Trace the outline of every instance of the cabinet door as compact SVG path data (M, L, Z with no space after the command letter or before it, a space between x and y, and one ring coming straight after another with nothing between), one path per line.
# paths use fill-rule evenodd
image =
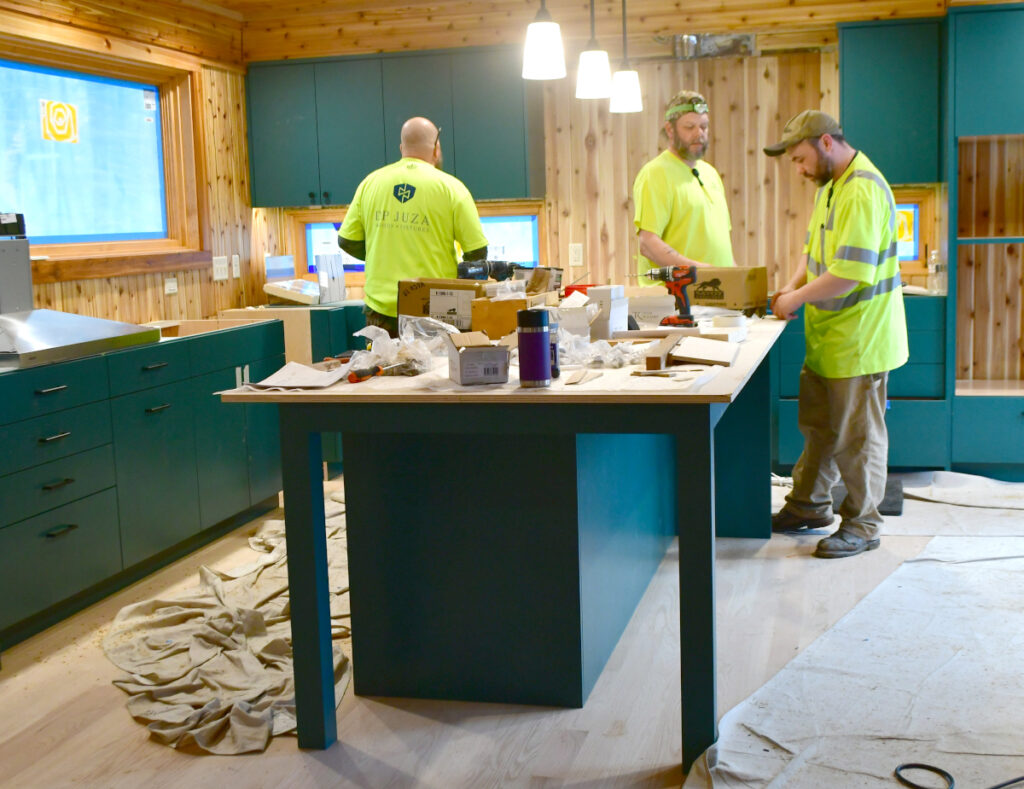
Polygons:
M317 150L317 128L314 65L288 65L251 66L247 77L252 199L253 206L291 206L319 204L320 183Z
M224 403L216 393L237 386L234 367L193 378L194 392L195 436L196 443L200 520L201 528L207 528L244 510L249 506L249 485L246 431L245 406L232 403Z
M840 123L851 144L864 152L882 172L890 183L928 183L940 181L939 155L941 19L909 22L844 25L840 27Z
M199 532L199 518L192 380L186 380L113 399L111 403L123 562L127 568Z
M955 105L954 136L1020 134L1024 129L1024 51L1020 45L1024 35L1024 9L997 9L981 12L959 13L955 15Z
M453 140L458 153L458 165L454 172L466 185L475 199L524 198L529 196L527 165L528 158L526 121L524 97L525 82L521 77L521 49L500 49L495 51L452 54Z
M399 157L400 134L403 123L411 117L421 116L429 119L442 129L443 170L450 173L456 172L457 158L453 135L451 56L446 54L385 58L382 64L386 158L392 162Z
M280 491L282 487L280 456L280 439L278 417L278 408L276 404L245 404L245 411L249 480L249 503L254 504ZM250 380L257 381L268 376L285 364L285 359L283 355L249 363Z
M315 73L320 184L321 193L318 201L325 205L349 204L360 181L370 172L387 163L389 153L385 151L384 115L382 89L382 68L380 59L333 61L316 64ZM391 158L398 158L398 148L390 151Z

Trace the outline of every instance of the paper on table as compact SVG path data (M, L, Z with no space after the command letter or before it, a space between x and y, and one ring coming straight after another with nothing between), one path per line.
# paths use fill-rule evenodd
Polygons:
M349 365L342 365L330 371L324 371L296 362L288 362L285 366L261 381L247 384L244 388L259 390L275 389L279 390L300 389L316 389L329 387L343 378L348 372Z

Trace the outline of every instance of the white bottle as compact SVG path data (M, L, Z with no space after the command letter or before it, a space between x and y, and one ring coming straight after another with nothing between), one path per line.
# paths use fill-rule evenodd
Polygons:
M946 295L946 276L945 267L940 258L938 250L932 250L929 255L927 266L927 290L934 295Z

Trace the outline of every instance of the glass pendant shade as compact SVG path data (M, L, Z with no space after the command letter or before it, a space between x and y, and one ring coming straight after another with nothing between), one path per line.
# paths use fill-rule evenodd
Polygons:
M566 70L563 45L559 25L552 21L544 9L538 15L538 20L528 25L524 50L522 79L540 80L559 79L566 77ZM548 17L547 21L540 21L541 13Z
M576 90L575 96L579 99L602 99L611 97L611 84L612 80L608 52L594 48L586 50L580 53L577 75Z
M633 113L642 111L642 100L638 72L634 70L619 70L612 75L612 88L609 111L613 113Z

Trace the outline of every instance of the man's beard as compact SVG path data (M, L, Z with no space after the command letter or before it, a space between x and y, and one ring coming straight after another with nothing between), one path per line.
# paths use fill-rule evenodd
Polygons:
M691 160L695 161L703 158L708 148L708 143L703 143L697 152L692 152L689 145L683 142L678 138L673 139L675 140L670 141L673 151L681 158L685 160Z

